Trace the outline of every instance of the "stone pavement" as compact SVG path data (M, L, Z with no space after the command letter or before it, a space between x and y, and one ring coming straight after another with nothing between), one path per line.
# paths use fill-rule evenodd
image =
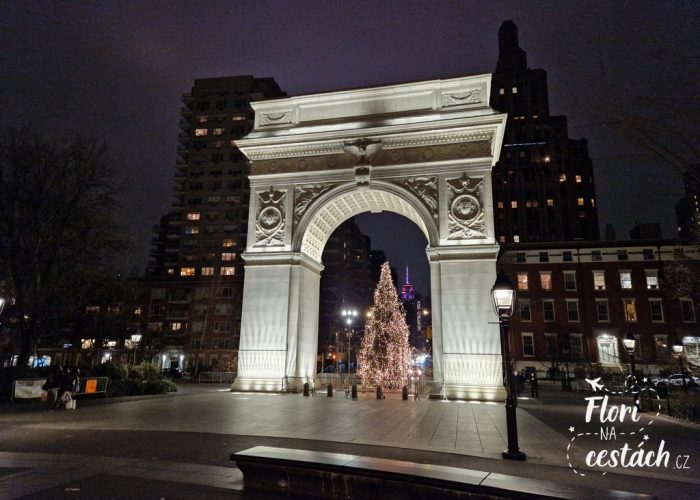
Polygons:
M361 394L357 402L344 398L341 391L334 398L232 393L225 388L187 386L181 394L147 398L128 398L105 401L79 401L76 412L50 412L28 405L0 406L0 498L16 498L62 492L66 498L93 498L84 492L101 484L113 484L112 491L124 492L113 498L132 497L133 481L124 481L128 476L146 488L150 484L166 498L187 498L184 487L166 491L173 481L205 489L216 499L222 490L239 495L242 485L238 471L227 461L229 453L259 444L346 453L499 472L512 475L656 494L661 498L691 498L700 496L700 482L697 472L698 427L658 418L652 427L657 435L663 435L674 448L686 446L691 457L689 470L616 470L603 476L586 471L586 477L573 473L565 458L570 424L582 429L582 395L564 395L544 387L541 400L521 400L518 412L520 447L529 456L525 464L503 461L499 455L505 446L505 412L501 403L401 401L398 394L388 394L386 400L377 401L372 394ZM575 442L570 456L583 456ZM82 497L69 488L84 488ZM592 442L583 447L600 445Z

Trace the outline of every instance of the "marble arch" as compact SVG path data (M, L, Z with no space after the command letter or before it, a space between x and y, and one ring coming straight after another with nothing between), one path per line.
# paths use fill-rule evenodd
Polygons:
M490 173L500 151L506 117L489 108L490 74L300 96L252 103L256 114L253 132L236 143L250 161L250 205L243 300L238 376L231 389L279 391L284 376L309 378L315 376L318 335L319 280L322 271L321 252L333 229L349 217L364 212L394 211L412 220L426 234L431 274L434 379L443 383L448 397L499 399L503 396L499 334L490 303L490 288L495 280L498 246L495 241Z

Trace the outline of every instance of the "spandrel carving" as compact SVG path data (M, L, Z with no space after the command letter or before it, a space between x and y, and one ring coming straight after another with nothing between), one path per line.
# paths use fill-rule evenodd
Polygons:
M427 207L433 218L438 219L438 181L436 176L417 176L415 177L410 177L397 183L408 190L420 199L423 204Z
M254 247L268 246L283 246L285 233L285 212L284 203L286 196L286 191L277 191L270 187L270 191L258 192L258 211L256 219L256 230Z
M485 214L482 203L483 177L471 178L466 173L461 177L447 180L448 200L448 239L481 239L486 238Z

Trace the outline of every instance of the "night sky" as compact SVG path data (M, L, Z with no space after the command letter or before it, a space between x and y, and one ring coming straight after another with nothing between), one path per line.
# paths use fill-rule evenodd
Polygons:
M698 100L700 1L571 2L345 1L253 1L209 2L3 2L0 11L0 125L34 125L50 133L85 133L107 141L127 189L123 221L135 232L135 268L144 269L151 227L171 203L181 93L189 91L195 78L249 74L274 77L289 95L347 88L493 72L497 58L497 30L504 20L511 19L519 26L521 47L528 52L529 67L548 71L551 113L568 115L571 138L587 137L595 169L601 228L612 222L623 239L636 220L662 222L665 237L675 237L674 204L683 192L679 173L647 155L616 122L613 107L632 109L643 98ZM416 267L414 283L424 294L428 288L425 242L417 228L410 228L417 237L406 237L404 230L381 231L389 223L372 221L374 247L384 247L401 274L406 262Z

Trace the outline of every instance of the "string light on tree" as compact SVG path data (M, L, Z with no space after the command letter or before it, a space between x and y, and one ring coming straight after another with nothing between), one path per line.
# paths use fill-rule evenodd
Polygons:
M365 332L358 358L359 364L358 373L364 384L372 384L391 389L398 389L407 384L411 360L411 349L409 343L409 330L406 322L404 310L392 281L389 263L385 262L382 266L379 282L374 293L374 303L370 311L365 328Z

